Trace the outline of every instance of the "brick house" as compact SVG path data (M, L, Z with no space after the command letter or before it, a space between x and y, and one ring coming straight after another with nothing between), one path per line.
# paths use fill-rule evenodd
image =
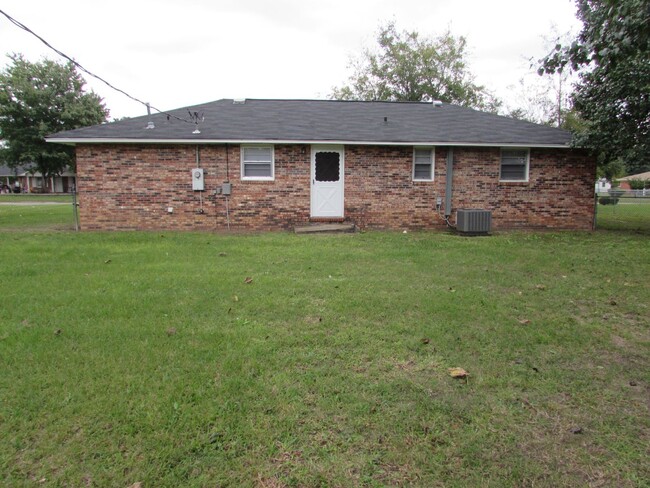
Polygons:
M650 172L641 173L617 179L619 183L619 188L622 190L631 190L632 188L630 181L650 181Z
M197 106L50 135L48 142L75 145L80 222L83 230L165 229L210 230L232 229L253 230L289 229L312 221L349 221L361 228L416 229L445 228L445 215L453 225L458 209L490 209L493 228L592 229L594 210L595 161L582 150L569 148L569 132L443 103L225 99Z
M23 166L9 167L5 165L0 165L0 189L13 189L17 186L21 192L30 193L66 193L71 192L74 187L76 175L68 168L51 177L44 179L41 173L37 171L33 165Z

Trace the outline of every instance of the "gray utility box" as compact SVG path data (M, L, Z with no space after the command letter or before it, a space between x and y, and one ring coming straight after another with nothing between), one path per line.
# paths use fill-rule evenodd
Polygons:
M470 235L488 235L491 229L491 212L487 210L477 209L459 209L457 212L457 231L463 234Z

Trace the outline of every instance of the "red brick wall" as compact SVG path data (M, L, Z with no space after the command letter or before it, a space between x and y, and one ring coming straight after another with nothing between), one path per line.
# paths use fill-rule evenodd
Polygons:
M513 228L517 227L591 230L593 224L594 206L594 184L596 177L595 160L587 156L584 151L556 149L530 149L529 182L499 182L500 148L463 148L454 150L454 185L453 204L454 208L484 208L492 211L493 224L494 228Z
M444 196L445 181L446 150L437 147L435 151L434 182L414 181L412 180L413 147L409 146L345 146L345 214L361 227L380 228L425 228L446 225L435 213L436 196Z
M232 194L228 202L231 230L291 229L294 225L308 222L310 211L310 163L311 149L309 145L275 145L275 181L245 181L240 178L240 146L208 145L199 147L200 167L204 168L206 192L192 191L190 170L196 166L196 146L160 145L107 145L81 145L77 147L77 169L81 228L87 230L168 229L181 230L223 230L227 228L226 198L213 190L229 179L232 184ZM500 150L496 148L455 148L454 153L454 179L453 208L485 208L493 211L493 225L495 229L516 227L590 229L593 217L593 182L595 178L595 163L579 151L531 149L529 183L499 183ZM412 147L345 146L345 217L361 227L376 228L443 228L444 224L435 212L436 196L444 199L447 149L435 149L435 176L433 182L412 182ZM167 213L167 207L173 207L173 213Z
M200 167L204 168L205 192L192 191L191 169L196 167L196 146L126 145L82 145L77 147L77 165L80 221L82 229L91 230L170 229L179 230L215 230L228 228L226 198L221 195L214 195L214 189L230 179L233 189L228 201L231 229L288 229L309 219L310 147L302 145L275 145L275 181L241 181L240 176L240 146L224 146L199 146ZM167 213L168 207L173 207L173 213Z

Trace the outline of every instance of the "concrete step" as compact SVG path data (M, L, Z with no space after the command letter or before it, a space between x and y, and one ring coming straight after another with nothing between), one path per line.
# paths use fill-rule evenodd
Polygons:
M313 223L305 225L297 226L294 228L296 234L323 233L351 233L355 232L356 228L355 224L351 223Z

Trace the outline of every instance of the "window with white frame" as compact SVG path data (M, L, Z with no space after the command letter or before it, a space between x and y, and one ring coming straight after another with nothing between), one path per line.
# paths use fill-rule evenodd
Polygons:
M413 167L412 178L416 181L433 181L434 175L434 148L414 148L413 157Z
M241 175L244 180L274 180L274 146L242 146L241 151Z
M500 177L500 181L527 182L529 175L529 149L502 149L501 152Z

